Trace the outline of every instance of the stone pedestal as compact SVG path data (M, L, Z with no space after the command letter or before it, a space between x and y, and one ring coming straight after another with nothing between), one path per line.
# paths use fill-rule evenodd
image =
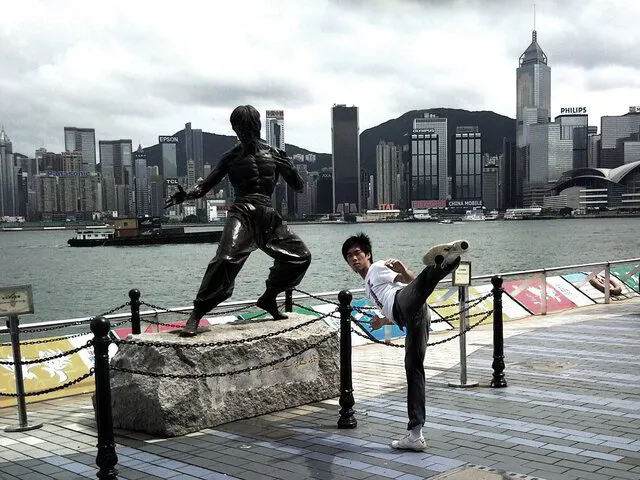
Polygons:
M162 374L190 374L231 372L266 363L295 354L316 343L332 332L333 336L326 342L286 361L246 373L217 377L189 379L173 379L112 371L112 399L114 427L166 436L181 435L233 421L339 396L339 335L322 320L305 327L270 338L227 346L190 348L192 344L251 338L297 325L314 317L290 312L289 319L277 321L269 320L217 325L193 338L182 338L172 332L135 335L129 338L162 344L171 343L180 347L121 345L111 362L112 366Z

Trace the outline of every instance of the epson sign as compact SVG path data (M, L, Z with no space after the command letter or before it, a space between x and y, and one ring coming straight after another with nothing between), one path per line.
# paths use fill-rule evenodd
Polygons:
M587 108L585 107L562 107L560 113L563 114L587 114Z
M176 136L159 136L159 143L178 143L178 137Z

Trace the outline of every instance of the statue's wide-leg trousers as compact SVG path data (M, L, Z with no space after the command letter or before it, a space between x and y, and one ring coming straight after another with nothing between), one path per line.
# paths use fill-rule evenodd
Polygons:
M194 302L194 316L200 318L219 304L229 298L233 292L236 278L251 252L259 248L275 260L266 283L268 289L278 293L294 287L300 283L310 264L311 254L302 240L285 225L277 212L272 208L243 204L232 206L215 256L209 264Z

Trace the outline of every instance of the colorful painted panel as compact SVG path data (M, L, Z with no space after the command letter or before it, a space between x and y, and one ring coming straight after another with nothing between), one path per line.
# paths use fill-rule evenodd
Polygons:
M640 264L632 264L628 265L620 266L615 266L610 268L611 273L623 282L629 287L636 292L640 292Z
M502 295L503 317L503 321L517 319L527 317L531 315L531 312L524 308L522 306L507 295ZM469 295L474 297L483 296L491 292L493 288L492 283L470 287L470 291L475 293ZM482 308L493 309L493 298L490 297L481 303Z
M547 284L552 286L573 302L576 306L587 306L597 303L582 292L561 276L556 276L554 277L547 277Z
M35 364L22 365L25 393L33 392L47 389L67 383L89 372L89 366L79 354L75 354ZM50 357L73 349L86 343L94 335L88 335L71 339L64 337L50 343L22 344L21 349L21 356L23 360L32 360ZM26 397L27 403L92 391L94 387L94 379L90 377L81 382L65 389L42 395ZM1 364L0 369L0 393L15 393L15 366ZM4 361L13 361L12 350L10 346L0 346L0 358ZM16 405L16 398L0 397L0 406ZM92 349L82 350L87 356L93 354Z
M598 303L604 303L604 292L602 289L602 282L604 278L604 270L597 272L583 272L567 274L561 277L570 282L573 286ZM613 285L621 288L618 294L615 288L611 292L611 300L616 301L638 296L638 293L634 291L625 284L621 282L613 272L612 267L612 279ZM599 276L601 281L597 281Z
M541 276L537 275L535 276L520 280L513 280L504 282L503 287L504 291L510 296L516 300L535 315L542 314L541 292L542 282ZM552 285L547 283L546 288L546 294L547 312L556 312L573 308L577 305L566 297Z

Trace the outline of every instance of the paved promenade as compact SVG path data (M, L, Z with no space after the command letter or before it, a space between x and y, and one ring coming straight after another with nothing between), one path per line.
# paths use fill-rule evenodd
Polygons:
M358 426L355 430L337 430L338 406L336 399L232 423L179 438L164 439L117 431L120 479L381 479L416 480L424 478L458 480L523 479L640 480L640 300L628 300L617 304L586 307L561 314L511 321L505 324L506 389L487 388L491 377L491 325L475 328L467 337L468 379L481 382L478 388L460 389L447 386L459 380L458 340L431 348L427 353L427 421L425 428L428 450L423 453L391 451L389 441L406 434L405 391L402 350L375 344L354 348L354 381ZM96 435L90 396L86 395L28 405L29 419L45 423L42 429L21 433L0 433L0 479L60 479L95 478ZM16 408L0 409L0 426L17 423ZM451 334L432 335L431 342Z

